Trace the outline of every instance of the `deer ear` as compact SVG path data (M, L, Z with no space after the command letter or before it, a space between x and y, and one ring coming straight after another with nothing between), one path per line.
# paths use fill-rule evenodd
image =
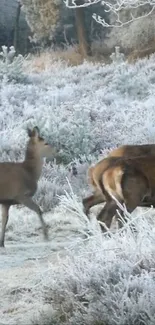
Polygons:
M32 136L32 132L31 129L27 128L27 133L30 138Z
M39 129L36 125L32 130L28 128L27 130L29 138L30 137L38 137L39 135Z
M38 137L40 132L38 127L36 126L35 126L32 131L34 137Z

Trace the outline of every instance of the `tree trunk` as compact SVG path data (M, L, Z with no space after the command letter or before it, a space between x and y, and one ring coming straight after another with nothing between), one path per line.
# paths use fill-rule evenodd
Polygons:
M16 51L18 50L19 33L19 21L21 9L21 5L19 2L17 9L15 21L14 31L14 35L13 44Z
M87 37L85 25L84 16L84 8L77 7L75 10L76 23L77 33L79 45L79 49L80 53L84 58L91 55L91 50Z

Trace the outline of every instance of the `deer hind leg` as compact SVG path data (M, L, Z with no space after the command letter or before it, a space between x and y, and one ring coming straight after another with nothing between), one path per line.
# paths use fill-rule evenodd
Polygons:
M145 198L144 199L141 203L140 206L143 207L149 207L149 209L152 205L154 209L155 207L155 197L154 196L152 197L150 196Z
M41 209L39 207L30 197L24 197L26 196L22 197L21 197L17 199L19 203L23 204L24 205L30 209L38 214L42 227L43 231L44 237L47 241L48 237L48 231L47 226L43 218Z
M127 210L130 214L131 213L135 210L137 206L141 205L141 203L143 200L149 189L147 180L144 175L140 172L136 170L131 170L126 172L125 172L122 178L121 183L121 188L124 199L124 204L125 202ZM119 227L122 227L123 225L122 221L120 220L119 215L115 212L118 210L122 217L123 219L124 215L123 212L118 208L117 203L113 200L109 198L109 195L106 195L106 191L105 194L107 197L106 202L107 200L107 202L104 207L99 214L97 218L99 220L105 223L107 227L110 227L112 220L113 216L116 215L118 222ZM119 203L123 203L121 198Z
M84 211L87 216L88 216L90 208L98 204L105 202L105 199L102 193L96 192L94 194L88 197L84 198L82 202L84 207Z
M5 206L3 203L2 208L2 225L1 232L0 243L0 247L4 247L5 234L7 222L8 222L9 215L9 211L10 205L5 204Z
M97 219L102 222L104 222L107 228L110 228L113 216L116 214L117 207L117 203L114 200L110 199L112 200L108 200L108 203L107 201L104 207L97 216ZM106 231L104 227L103 231Z
M124 174L122 181L122 187L123 193L125 200L126 208L129 213L132 213L137 207L142 205L143 199L144 199L146 194L149 192L149 188L147 180L143 174L141 172L137 171L132 171L132 173L128 173ZM117 220L119 221L119 225L121 226L121 221Z

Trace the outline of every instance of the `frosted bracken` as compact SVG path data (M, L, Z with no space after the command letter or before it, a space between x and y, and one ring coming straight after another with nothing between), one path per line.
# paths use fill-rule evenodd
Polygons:
M107 154L109 150L121 144L144 143L155 143L155 129L154 125L155 117L155 57L153 56L148 60L141 60L133 66L126 63L106 65L88 63L75 67L69 67L63 62L54 62L50 69L39 74L35 73L27 61L24 73L24 81L20 83L13 82L7 82L6 78L0 81L0 149L1 161L18 161L23 159L27 139L26 128L37 125L40 129L43 136L58 149L58 156L52 161L46 161L35 199L45 212L45 218L49 226L50 242L43 242L42 233L37 216L27 209L22 207L12 207L6 235L6 248L0 250L0 317L2 324L30 324L49 325L60 324L119 325L155 325L155 233L154 210L138 208L132 215L137 231L136 235L129 227L130 219L122 231L110 232L111 236L102 235L95 219L96 213L99 207L92 209L90 223L82 211L81 198L90 192L86 176L88 166Z

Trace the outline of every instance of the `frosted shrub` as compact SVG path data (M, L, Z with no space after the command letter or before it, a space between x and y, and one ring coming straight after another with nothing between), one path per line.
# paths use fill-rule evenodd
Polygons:
M110 55L110 57L113 63L119 64L119 63L123 62L125 57L123 53L120 53L120 47L119 46L115 46L115 52Z
M29 73L29 84L17 83L8 83L4 80L1 81L0 96L0 149L1 161L18 161L23 159L27 139L26 128L38 125L42 134L57 150L57 156L54 161L48 162L45 166L36 196L38 202L46 212L58 203L58 196L64 195L65 191L71 192L66 181L69 180L74 192L78 195L80 201L90 188L87 184L87 169L90 164L105 156L113 148L123 144L154 142L154 102L155 80L155 65L154 58L138 62L133 66L126 63L106 65L85 63L73 68L54 63L49 71L39 74ZM73 171L75 166L77 174Z
M76 162L76 169L77 175L74 175L74 171L73 166L56 165L55 163L48 163L44 168L43 172L42 177L39 182L38 190L36 195L36 199L40 206L42 206L44 211L48 211L52 208L59 204L59 197L65 195L65 192L71 194L71 189L69 185L70 184L73 191L79 196L79 202L82 198L89 190L87 182L87 171L89 164L87 163L80 164Z
M40 284L37 278L37 287L34 291L37 297L44 295L45 302L48 304L48 312L42 314L38 322L34 322L35 325L61 324L68 325L82 324L89 325L101 324L110 325L154 325L155 302L154 253L155 238L154 235L155 224L149 220L150 210L144 215L139 213L136 217L129 218L125 228L114 234L111 233L111 236L103 235L96 229L93 236L84 241L80 241L67 251L67 257L62 260L58 265L49 265L49 269L40 275ZM131 230L129 226L132 221L136 229L136 236Z
M2 51L0 54L0 79L1 81L4 77L5 78L9 81L15 81L20 82L26 79L26 77L23 72L23 67L24 57L21 55L15 56L16 52L15 53L15 49L12 45L9 49L9 52L6 46L2 46Z
M57 155L50 160L46 161L35 198L44 211L50 211L45 215L49 228L51 241L43 244L40 240L40 225L26 209L13 207L11 212L13 217L9 219L7 238L7 251L1 254L0 265L2 269L2 281L0 317L7 324L29 324L42 325L154 325L155 303L155 228L154 209L144 214L144 208L136 211L127 218L127 223L120 231L102 234L96 219L96 212L100 207L93 207L90 214L90 222L83 213L81 198L91 192L87 179L87 172L89 165L106 156L110 150L122 144L155 143L155 120L154 116L155 98L155 61L153 57L148 60L143 60L129 66L126 62L107 65L87 63L72 68L55 62L50 69L40 74L29 73L29 84L7 82L3 79L0 83L0 151L1 161L21 161L24 157L26 142L28 138L26 132L27 127L38 125L42 136L57 149ZM9 265L17 266L14 273L11 269L4 277L3 267L9 268ZM137 230L136 235L131 228L131 221ZM52 254L59 251L60 254Z

